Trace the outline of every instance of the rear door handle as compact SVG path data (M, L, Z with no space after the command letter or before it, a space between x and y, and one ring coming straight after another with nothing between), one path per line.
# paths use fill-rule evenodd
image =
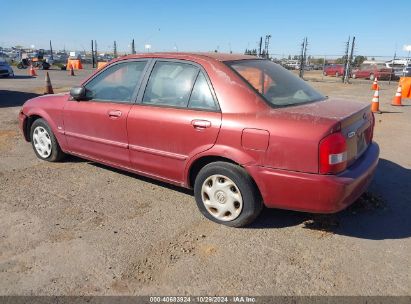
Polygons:
M119 110L111 110L109 111L108 112L108 116L111 118L116 118L121 116L122 114L123 113Z
M191 125L192 123L192 126L196 129L203 129L211 127L211 122L207 120L202 120L194 119L196 120L192 120Z

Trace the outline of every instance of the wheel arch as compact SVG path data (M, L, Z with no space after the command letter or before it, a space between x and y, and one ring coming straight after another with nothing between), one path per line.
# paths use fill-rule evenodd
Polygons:
M58 128L55 121L50 117L46 111L42 110L33 110L35 109L28 111L26 120L26 124L24 128L24 137L30 142L31 140L30 135L31 127L35 120L42 119L49 125L60 147L63 151L67 151L67 147L63 132L58 130Z
M219 161L227 162L241 166L239 163L229 158L224 157L215 155L205 155L200 157L199 157L191 162L188 169L186 181L187 185L189 188L193 188L195 180L199 172L202 168L208 164Z
M23 126L24 138L25 136L26 141L31 142L31 137L30 132L32 124L38 119L45 119L41 116L36 114L35 114L28 116L25 120Z

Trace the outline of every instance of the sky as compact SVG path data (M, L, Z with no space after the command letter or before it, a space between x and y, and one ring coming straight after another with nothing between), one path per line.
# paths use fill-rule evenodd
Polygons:
M308 37L308 55L340 55L344 53L346 42L349 36L356 36L355 55L380 56L393 56L394 52L399 56L408 56L403 45L411 45L411 0L381 1L360 0L322 1L254 1L195 0L187 1L179 0L159 1L155 0L143 1L121 0L77 0L65 1L61 0L23 1L2 0L1 6L2 16L0 20L0 46L5 47L19 45L47 49L51 39L54 49L79 50L90 50L91 39L97 40L99 52L112 51L114 39L119 51L130 52L130 42L134 38L137 52L143 52L146 44L151 44L151 51L211 51L243 53L246 48L256 48L260 36L271 35L269 52L277 57L299 54L301 43L304 37Z

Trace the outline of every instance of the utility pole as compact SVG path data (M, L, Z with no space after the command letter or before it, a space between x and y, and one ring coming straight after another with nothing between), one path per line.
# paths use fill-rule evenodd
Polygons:
M95 58L94 47L93 40L91 40L91 46L92 62L92 67L95 68L96 66L96 62Z
M301 45L300 65L299 70L299 77L302 78L303 78L304 74L304 70L306 58L307 44L307 38L306 36L303 40L303 42Z
M97 42L98 41L94 40L94 45L95 59L97 63L98 61L98 55L97 46Z
M114 41L113 52L113 57L116 58L117 58L117 48L116 41Z
M131 46L131 52L132 54L136 54L135 47L135 43L133 38Z
M395 50L392 62L392 66L389 80L389 84L391 83L392 79L392 75L394 72L394 68L396 57L396 52Z
M268 51L269 41L271 37L271 35L266 35L265 38L265 53L267 60L269 57Z
M349 83L349 79L351 72L351 67L353 59L355 46L355 36L353 36L351 45L351 49L345 74L345 82L348 83Z
M351 67L354 54L355 42L355 36L353 36L351 46L351 50L349 56L348 53L349 52L350 36L346 44L345 60L344 67L344 71L343 80L342 78L343 83L349 83L349 79L351 71Z
M346 46L344 58L345 62L344 60L344 74L342 78L342 82L345 83L347 71L348 61L349 48L350 40L350 35L347 42L346 41Z
M51 40L50 41L50 59L53 60L53 52Z
M261 57L262 53L262 37L261 35L259 45L259 49L258 56Z

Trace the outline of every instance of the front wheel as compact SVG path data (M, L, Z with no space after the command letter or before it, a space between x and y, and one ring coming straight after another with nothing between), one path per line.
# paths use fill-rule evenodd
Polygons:
M374 74L370 74L369 79L372 81L374 81L375 77Z
M66 155L62 151L54 135L46 121L42 119L38 119L33 122L31 129L31 133L30 131L32 145L36 155L40 159L52 162L56 162L62 159Z
M197 205L202 214L207 218L217 223L233 227L241 227L251 223L258 216L262 209L263 205L262 200L256 185L252 179L242 167L226 162L214 162L202 168L196 178L194 188L194 192Z

